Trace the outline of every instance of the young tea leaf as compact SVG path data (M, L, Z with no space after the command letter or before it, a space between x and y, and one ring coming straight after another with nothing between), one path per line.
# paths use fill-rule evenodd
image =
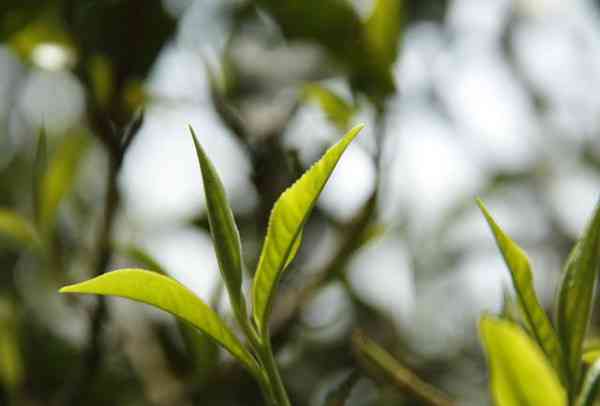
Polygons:
M59 291L63 293L76 293L106 295L122 297L151 305L168 312L191 324L205 333L243 363L252 372L256 372L257 367L254 359L237 338L214 311L193 293L175 280L155 272L138 269L124 269L107 273L87 281L77 284L64 287Z
M267 233L260 257L252 288L253 309L255 322L260 332L264 334L267 329L271 303L275 288L284 269L290 258L290 254L297 244L299 235L306 220L337 163L348 146L361 130L363 126L357 126L351 130L336 144L328 150L320 160L316 163L295 183L283 193L275 204L270 217Z
M557 326L558 333L564 349L571 377L571 385L573 392L577 391L581 378L581 365L582 347L590 317L594 289L600 264L600 203L596 208L591 220L581 240L576 244L565 265L563 272L563 278L559 288L558 298L556 306Z
M495 238L498 247L502 254L510 273L517 296L529 327L538 343L555 369L564 381L564 363L560 343L557 335L547 315L539 302L534 288L532 270L526 253L500 228L486 208L481 200L477 202L486 219Z
M600 361L596 361L588 370L583 384L582 389L577 401L576 406L594 406L597 398L598 392L600 385Z
M202 175L208 213L209 224L215 250L219 265L233 307L239 317L246 317L245 304L241 289L242 283L242 260L240 236L221 181L214 167L198 141L192 128L190 128Z
M403 14L402 6L403 0L374 0L374 10L366 22L365 27L366 35L369 47L372 55L382 67L386 69L390 67L396 59L402 26Z
M480 334L487 354L490 373L490 387L495 406L567 406L567 397L558 377L537 345L524 332L511 322L484 315L480 322Z

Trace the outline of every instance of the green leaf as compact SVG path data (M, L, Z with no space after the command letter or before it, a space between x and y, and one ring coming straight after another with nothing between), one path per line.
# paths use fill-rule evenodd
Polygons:
M24 370L24 366L21 351L19 347L18 322L16 310L14 305L8 301L2 300L0 303L0 383L12 392L20 385L25 377Z
M567 406L567 397L558 377L539 348L528 335L511 322L484 315L480 322L480 334L487 354L490 373L490 386L495 405L502 406Z
M205 153L197 139L194 130L190 127L191 132L201 170L208 213L209 223L214 246L220 269L233 306L239 316L246 317L245 303L241 288L243 267L240 236L221 181L213 165Z
M315 83L305 85L303 93L305 100L317 102L329 120L341 130L346 131L350 125L350 122L354 113L353 107L341 97L329 89L320 85Z
M275 204L270 217L267 233L252 286L252 293L254 318L259 331L264 334L267 330L271 304L276 286L294 248L298 243L298 237L306 220L337 163L348 146L364 126L357 126L351 130L337 143L326 152L323 157L308 170L304 175L282 194Z
M600 385L600 361L596 361L588 370L584 381L582 389L577 402L577 406L594 406L598 394L598 390Z
M87 136L83 134L69 134L64 141L58 148L51 161L41 186L40 217L41 229L45 232L49 231L55 224L58 208L62 200L71 189L77 176L77 171L85 149L89 145L89 140Z
M173 279L154 272L138 269L124 269L107 273L87 281L77 284L64 287L59 291L63 293L79 293L117 296L126 298L151 305L166 311L193 325L209 336L243 363L251 372L256 373L257 367L254 359L237 338L214 311L193 293L188 289Z
M47 170L47 138L45 129L42 127L39 132L38 141L34 163L33 178L33 185L32 190L34 213L36 225L40 226L41 222L41 212L40 207L42 186L44 177Z
M24 246L33 246L39 244L39 239L34 226L26 219L15 212L3 209L0 209L0 235L5 235L7 236L16 242Z
M538 300L533 283L533 277L530 262L525 252L498 226L482 202L478 198L477 202L489 225L511 275L512 281L528 325L538 343L554 368L564 380L564 361L560 343L557 335L547 315Z
M581 240L576 244L565 265L563 272L563 278L559 288L558 299L556 304L557 330L564 349L569 368L573 393L579 388L581 377L581 359L583 343L590 318L593 295L600 263L600 203L596 208L591 220Z
M402 26L403 13L402 0L376 0L373 11L366 22L365 27L366 35L369 49L373 57L377 59L377 62L387 69L393 64L396 59Z

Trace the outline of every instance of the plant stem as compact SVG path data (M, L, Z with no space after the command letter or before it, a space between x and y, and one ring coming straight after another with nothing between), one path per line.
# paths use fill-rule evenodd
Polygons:
M264 368L269 378L270 383L274 390L278 406L292 406L290 401L274 357L268 332L265 335L259 354Z

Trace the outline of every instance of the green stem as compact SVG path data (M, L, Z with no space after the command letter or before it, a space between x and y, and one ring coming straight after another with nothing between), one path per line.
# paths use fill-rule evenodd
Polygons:
M290 401L274 357L268 333L264 336L263 344L260 350L260 357L276 396L278 406L292 406Z

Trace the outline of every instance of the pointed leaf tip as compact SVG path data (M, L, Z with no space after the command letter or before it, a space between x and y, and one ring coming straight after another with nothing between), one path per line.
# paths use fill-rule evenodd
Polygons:
M517 294L518 301L525 315L525 319L538 343L565 384L567 380L564 357L559 339L545 311L538 300L533 281L533 274L529 260L525 251L510 238L495 221L480 198L476 200L490 228L507 267L509 269L514 288Z
M285 267L293 256L299 242L299 236L306 220L331 174L345 150L358 134L364 126L359 124L353 128L339 141L325 152L322 158L304 173L293 185L283 192L275 204L270 215L269 224L252 287L252 297L254 308L254 318L260 332L266 334L270 308L277 284Z
M206 154L192 129L191 130L197 157L201 173L211 235L220 270L225 283L230 300L236 314L240 320L246 318L245 302L242 292L243 267L241 239L235 221L224 187L214 166Z

